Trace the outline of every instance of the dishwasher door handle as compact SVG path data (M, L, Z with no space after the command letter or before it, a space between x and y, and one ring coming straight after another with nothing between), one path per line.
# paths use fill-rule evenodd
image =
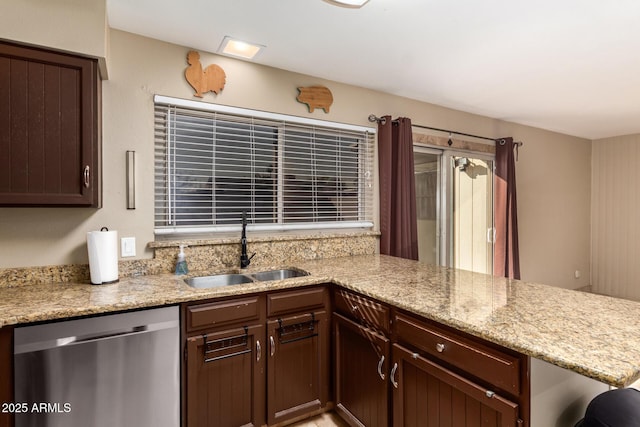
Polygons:
M97 334L89 336L77 337L71 337L61 338L56 340L58 343L57 347L73 344L87 343L104 340L104 339L113 338L142 333L149 331L148 326L139 326L128 329L129 330L107 332L102 334Z
M179 328L179 320L172 320L170 321L161 322L115 330L101 331L95 333L78 336L70 336L40 341L19 344L15 344L14 349L14 354L18 354L36 351L51 349L59 347L76 345L107 340L122 337L154 332L166 329Z
M108 331L101 333L76 337L68 337L76 339L67 343L62 343L58 346L64 345L85 343L92 342L129 335L133 335L152 332L160 330L179 327L179 321L169 321L165 322L137 326L122 330ZM58 341L65 340L66 338L56 340Z

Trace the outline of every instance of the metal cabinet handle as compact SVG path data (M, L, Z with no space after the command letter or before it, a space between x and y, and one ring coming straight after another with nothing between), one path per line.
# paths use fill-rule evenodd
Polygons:
M383 355L382 355L379 361L378 366L378 374L382 380L385 380L385 375L382 371L382 367L385 360L385 356Z
M352 305L351 309L353 310L351 311L355 311L354 312L358 310L360 308L356 305Z
M270 355L273 357L275 353L275 341L273 337L274 336L270 336L269 338L270 342Z
M436 350L440 353L442 353L445 349L445 345L441 343L437 343L436 348Z
M256 340L256 351L257 355L256 356L256 361L259 362L261 358L261 345L259 340Z
M90 184L90 169L89 165L86 165L83 172L83 176L84 186L87 188L89 188Z
M398 384L395 380L395 375L398 367L398 363L396 362L393 367L391 371L390 378L390 380L394 388L398 389Z

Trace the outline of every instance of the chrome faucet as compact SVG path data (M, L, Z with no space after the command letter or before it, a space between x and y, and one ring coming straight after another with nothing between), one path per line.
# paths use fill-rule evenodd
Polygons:
M242 224L241 245L240 268L247 268L250 264L250 260L254 257L256 253L254 253L249 257L247 254L246 228L247 225L246 212L247 211L243 211L242 216Z

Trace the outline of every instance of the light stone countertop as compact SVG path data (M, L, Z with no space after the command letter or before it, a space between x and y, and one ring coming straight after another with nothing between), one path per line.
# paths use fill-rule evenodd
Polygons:
M296 267L311 272L310 276L271 282L261 282L210 289L192 289L184 283L183 278L168 274L125 278L116 284L95 286L77 283L16 284L0 288L0 326L12 325L171 304L183 302L299 287L331 282L484 339L617 387L626 386L640 378L640 303L609 297L446 268L380 255L368 255L297 262L287 267Z

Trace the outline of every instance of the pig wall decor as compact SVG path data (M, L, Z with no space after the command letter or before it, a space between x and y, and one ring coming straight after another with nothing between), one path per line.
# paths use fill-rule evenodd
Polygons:
M215 64L208 65L204 70L200 61L200 56L198 52L193 50L188 52L187 57L187 61L189 65L185 70L185 77L188 83L192 86L195 91L194 96L202 98L204 93L211 91L217 94L224 88L226 81L226 75L223 69L219 66Z
M327 88L323 86L311 86L307 87L298 87L299 94L296 99L300 102L308 105L309 112L313 113L316 108L324 109L325 113L329 113L330 108L333 102L333 97L331 91Z

